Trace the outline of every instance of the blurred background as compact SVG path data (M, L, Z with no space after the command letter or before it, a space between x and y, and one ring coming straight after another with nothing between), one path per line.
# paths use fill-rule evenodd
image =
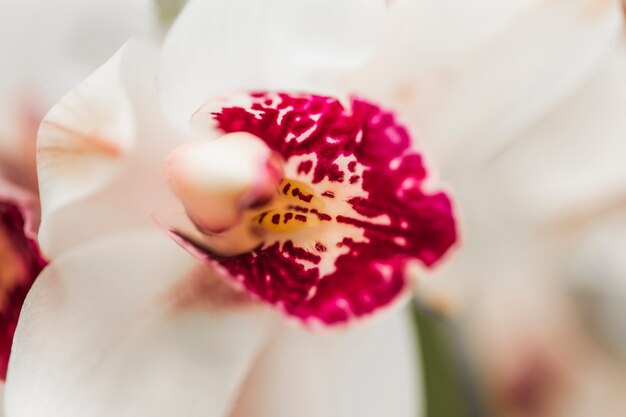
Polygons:
M425 413L428 417L626 417L626 2L611 0L388 0L387 28L377 55L364 67L344 79L345 88L395 109L412 129L437 172L456 197L462 224L462 246L431 276L419 277L414 314L423 362ZM53 2L4 0L0 5L0 163L4 174L25 185L34 186L34 137L40 119L61 95L111 56L127 38L135 35L160 39L184 2L180 0L58 0Z

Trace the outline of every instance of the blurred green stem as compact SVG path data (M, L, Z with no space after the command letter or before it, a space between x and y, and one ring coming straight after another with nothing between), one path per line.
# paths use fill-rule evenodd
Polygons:
M424 417L484 417L484 413L480 411L479 403L473 391L475 387L460 355L459 343L452 323L436 314L417 304L414 304L413 315L420 347L423 374L425 403Z

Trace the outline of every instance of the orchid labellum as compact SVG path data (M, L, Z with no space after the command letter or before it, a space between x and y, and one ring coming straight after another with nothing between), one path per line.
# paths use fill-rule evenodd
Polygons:
M168 177L202 236L198 242L178 231L172 233L187 249L227 278L261 299L302 320L333 324L360 317L388 305L411 287L405 270L410 260L418 260L428 267L436 262L456 240L450 201L444 192L427 192L424 185L427 174L421 155L411 149L411 139L407 129L396 121L393 114L365 101L355 99L346 107L336 98L305 94L253 93L232 103L220 103L220 109L211 113L214 127L226 134L217 139L185 145L174 151L167 164ZM229 174L223 180L217 169Z
M409 322L403 310L390 312L360 326L347 325L399 305L412 288L415 272L433 267L456 242L456 223L450 198L435 182L411 133L392 110L341 91L339 79L373 55L386 8L384 0L299 1L289 0L190 0L176 20L161 47L132 39L110 60L68 94L46 115L38 134L38 167L42 205L40 245L51 263L38 278L25 303L10 362L5 404L8 416L275 416L416 415L415 347ZM301 390L285 400L284 391L297 376ZM337 329L341 331L311 332L319 328Z

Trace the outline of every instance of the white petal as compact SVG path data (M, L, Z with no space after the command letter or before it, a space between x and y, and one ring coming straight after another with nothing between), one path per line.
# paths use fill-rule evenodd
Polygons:
M520 140L503 153L484 174L495 196L501 196L494 200L503 211L524 219L537 220L563 220L589 215L611 205L622 202L626 195L626 84L623 79L626 72L626 36L607 62L605 67L573 97L556 111L522 136Z
M159 76L163 104L167 114L181 126L186 126L192 114L207 100L223 94L237 92L246 89L286 89L311 90L332 88L334 77L362 63L374 49L384 13L384 0L219 0L213 1L191 0L182 12L166 38Z
M351 88L365 92L369 95L411 108L418 105L427 96L432 101L428 91L438 85L437 72L442 79L447 75L441 72L444 67L453 65L495 35L536 0L476 0L469 2L461 2L457 0L391 0L386 20L382 45L376 52L375 57L356 73L351 74L347 82ZM408 98L412 98L410 103L403 102ZM409 97L410 93L417 93L415 97Z
M43 213L39 240L45 253L51 258L74 245L97 237L103 234L151 224L153 211L167 207L170 196L162 170L162 163L170 150L184 141L184 137L171 130L162 119L157 101L154 70L159 50L153 45L132 40L113 58L86 81L69 94L49 113L40 130L39 147L39 171Z
M452 60L448 54L442 56L428 50L413 48L409 40L402 44L402 51L407 55L416 54L420 61L433 59L427 68L416 59L406 61L403 55L398 54L385 62L381 60L368 76L360 80L361 85L383 83L384 87L378 87L377 96L401 106L420 130L444 170L480 164L501 150L523 129L529 126L571 94L601 66L611 52L623 30L623 18L618 1L574 0L519 2L517 7L510 3L499 13L486 13L497 17L496 22L489 23L486 29L476 27L480 37L470 36L471 41L458 46L458 55ZM438 23L459 37L464 37L452 19ZM483 10L490 11L494 5L487 5L485 0ZM381 73L390 74L381 78Z
M530 125L569 96L598 70L610 54L623 30L623 21L619 4L613 1L599 3L594 0L563 0L555 2L541 2L529 14L502 33L480 53L474 58L457 82L453 82L450 96L433 121L432 139L448 138L447 149L453 153L449 162L463 164L482 163L502 149L524 128Z
M417 353L411 321L405 311L401 311L369 323L365 326L340 333L312 334L300 329L286 328L260 359L249 378L232 417L343 417L348 416L371 417L389 416L398 417L414 417L420 415L418 405L422 401L418 377L420 371L416 359Z
M15 336L6 389L5 403L7 416L34 417L118 417L225 416L243 378L269 333L273 320L265 311L249 305L242 307L173 303L172 291L194 266L194 262L159 231L132 235L124 234L97 241L68 253L53 262L37 280L26 301Z
M128 44L96 72L62 98L45 117L38 132L37 152L43 204L45 216L74 200L89 194L108 182L120 171L123 161L131 152L135 142L135 134L132 107L123 82L121 66L123 59L129 52Z
M75 84L83 79L109 57L132 35L156 34L157 30L152 0L112 0L104 2L97 0L57 0L50 2L36 0L0 1L0 155L10 151L12 158L23 158L24 150L19 140L25 113L34 114L38 117L37 124L52 104L58 100Z

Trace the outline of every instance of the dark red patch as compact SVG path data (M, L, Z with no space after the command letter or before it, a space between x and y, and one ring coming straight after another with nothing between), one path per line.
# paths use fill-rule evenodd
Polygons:
M25 210L17 204L0 197L0 229L1 239L10 244L12 248L4 248L7 252L0 254L0 258L4 264L0 264L0 274L10 274L9 268L15 268L20 272L16 275L4 276L8 281L1 284L0 289L3 300L0 312L0 379L5 379L14 334L23 303L27 294L35 279L46 264L33 237L27 228ZM17 256L10 255L8 251ZM10 261L12 265L5 263Z
M265 212L261 213L258 219L258 224L261 224L265 218L267 216L268 212Z
M311 213L317 216L320 221L328 221L332 220L332 217L329 215L328 214L319 212L317 209L313 209L312 208Z
M300 163L297 170L298 174L303 174L305 175L309 173L313 167L313 161L308 160Z
M299 188L294 188L291 192L292 196L297 198L304 202L308 203L312 201L313 196L312 194L308 194L301 192Z
M239 131L248 132L262 139L288 163L291 158L315 153L317 159L311 167L305 166L307 172L312 172L313 185L325 180L342 183L347 174L334 162L340 157L355 157L357 162L348 165L348 171L355 172L357 163L363 168L360 186L365 192L363 197L352 198L348 203L353 210L371 221L342 216L337 216L337 222L361 228L368 242L358 242L346 237L338 246L349 249L348 253L338 256L335 262L335 271L322 277L317 266L323 256L333 256L324 246L310 242L320 255L306 249L295 247L291 241L282 244L276 243L239 256L222 258L196 247L196 252L208 263L217 263L231 276L242 276L245 288L264 301L279 306L288 313L306 322L318 320L326 324L338 323L369 314L393 302L407 287L405 268L408 261L419 258L425 266L430 266L442 257L458 238L450 200L444 192L429 194L422 189L427 174L420 155L411 150L411 141L406 128L396 122L393 114L365 101L354 99L350 110L345 110L337 99L322 96L254 93L256 98L250 108L226 107L214 115L220 129L227 133ZM380 225L379 216L388 216L388 224ZM296 188L290 193L306 201ZM334 193L326 191L321 195L334 199ZM296 220L307 219L302 215L295 215ZM275 97L270 106L269 96ZM312 263L304 266L300 261Z

